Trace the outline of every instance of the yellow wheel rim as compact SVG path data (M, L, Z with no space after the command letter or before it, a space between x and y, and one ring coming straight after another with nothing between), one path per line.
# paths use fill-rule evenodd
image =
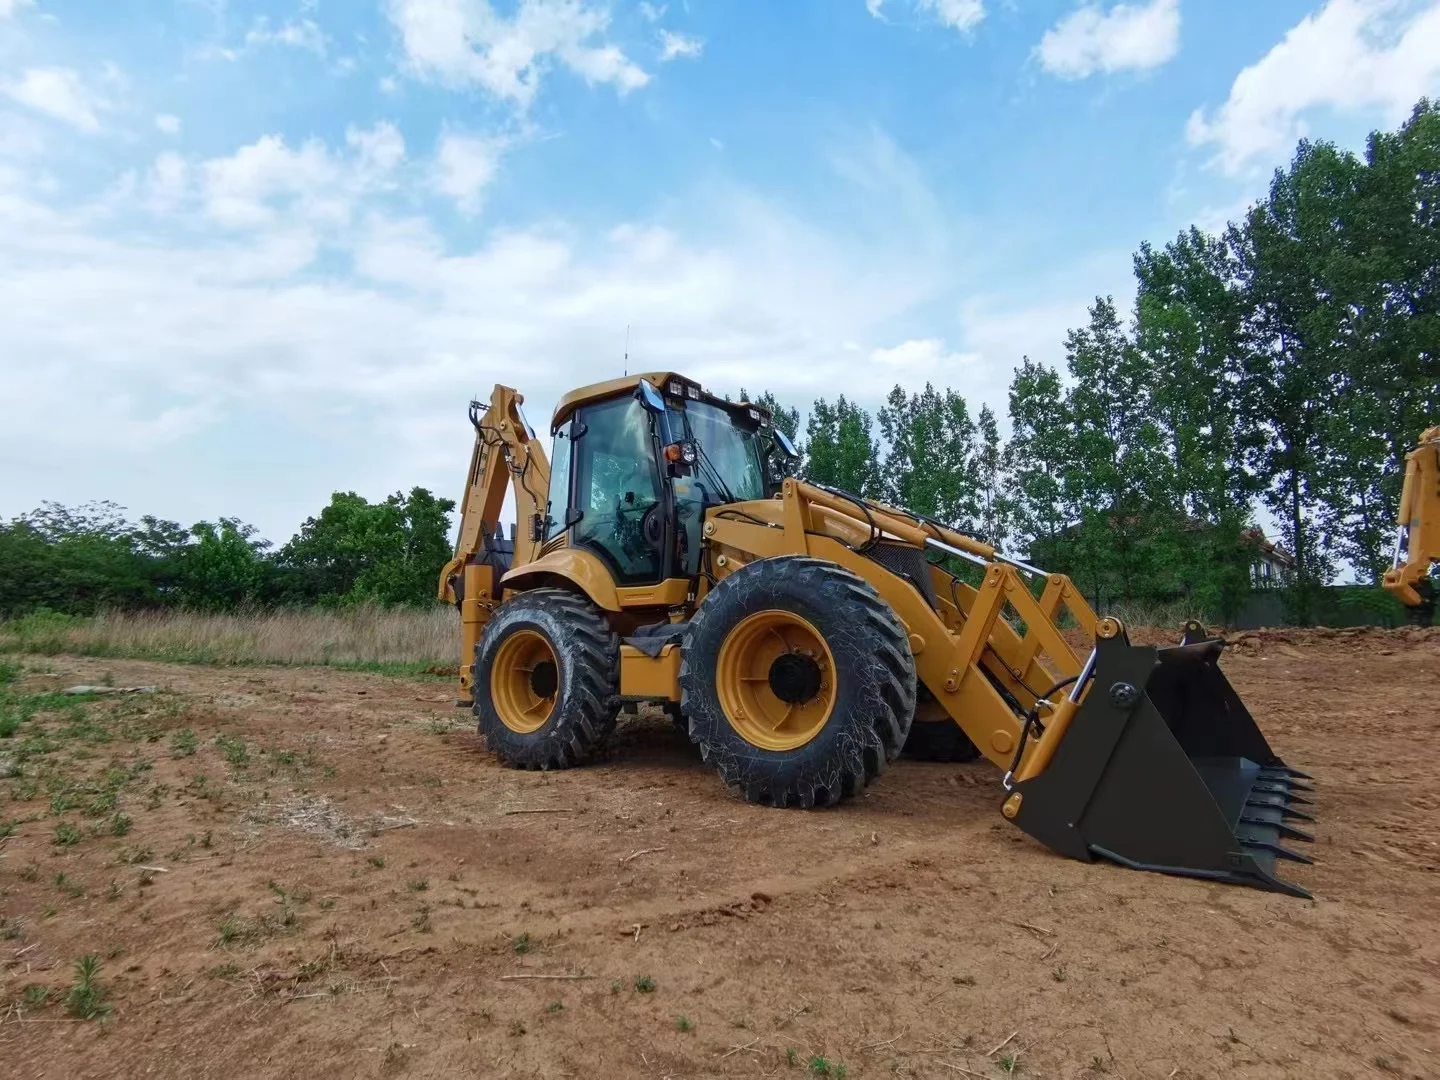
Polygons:
M506 638L497 652L490 673L490 697L498 717L506 727L520 734L532 733L544 725L554 711L558 686L558 664L556 655L548 640L535 630L520 630Z
M823 729L833 709L837 692L835 661L828 646L813 624L796 614L781 610L766 610L747 617L732 630L721 645L716 670L716 686L720 703L732 728L751 745L770 751L788 751L805 745Z

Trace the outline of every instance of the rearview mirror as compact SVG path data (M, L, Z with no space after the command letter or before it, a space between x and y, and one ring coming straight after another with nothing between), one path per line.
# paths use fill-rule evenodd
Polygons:
M656 413L665 413L665 403L663 398L652 384L643 379L638 382L637 397L645 408Z
M796 459L800 456L798 451L790 439L783 431L777 427L773 429L773 433L776 443L787 456L792 459Z

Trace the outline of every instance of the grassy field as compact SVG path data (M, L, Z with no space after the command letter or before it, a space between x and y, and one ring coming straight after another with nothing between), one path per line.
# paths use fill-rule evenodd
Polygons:
M366 607L221 614L174 611L105 614L86 619L43 613L0 622L0 651L49 655L66 654L232 665L263 664L312 665L409 672L454 666L458 635L458 616L452 608L438 606L422 609L386 609Z

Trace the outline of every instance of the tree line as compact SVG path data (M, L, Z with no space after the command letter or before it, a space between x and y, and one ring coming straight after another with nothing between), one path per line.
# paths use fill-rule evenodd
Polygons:
M1136 300L1128 315L1109 296L1095 299L1085 324L1067 332L1062 369L1022 358L1008 389L1008 435L988 405L974 411L958 389L895 387L873 413L845 397L815 400L805 414L767 392L754 396L803 451L798 471L809 479L913 509L1072 577L1097 605L1183 602L1216 618L1231 618L1251 591L1257 509L1268 511L1294 564L1285 594L1295 621L1313 621L1323 589L1344 565L1373 583L1388 565L1405 454L1421 430L1440 419L1440 107L1424 99L1397 131L1373 132L1359 155L1325 142L1302 141L1288 167L1276 171L1264 197L1220 233L1191 227L1159 249L1144 243L1134 257ZM436 578L450 551L452 502L419 487L376 503L342 492L278 549L235 518L183 526L147 517L131 524L109 503L73 509L50 505L0 525L0 615L44 608L84 614L108 607L178 606L217 610L249 605L432 602Z
M127 521L121 508L107 502L70 509L51 503L0 525L0 617L44 610L87 616L107 609L181 608L206 611L354 603L415 604L433 602L439 570L450 556L450 517L455 504L418 487L373 503L354 493L336 493L318 515L307 519L292 540L277 548L257 535L255 528L231 517L186 527L146 515L138 523Z
M1009 386L1010 435L1002 444L988 408L975 416L952 390L893 391L874 417L846 397L817 401L807 416L804 471L812 479L911 506L1072 575L1094 600L1148 603L1182 600L1218 616L1233 615L1250 590L1257 506L1269 512L1295 565L1286 592L1293 619L1308 624L1316 613L1321 589L1346 565L1363 581L1377 582L1389 564L1405 454L1425 427L1440 422L1440 107L1423 99L1397 131L1372 133L1360 155L1326 142L1302 141L1287 168L1276 170L1266 195L1221 233L1190 227L1159 249L1145 243L1134 257L1137 301L1125 318L1111 297L1096 298L1086 324L1066 334L1064 371L1024 358Z

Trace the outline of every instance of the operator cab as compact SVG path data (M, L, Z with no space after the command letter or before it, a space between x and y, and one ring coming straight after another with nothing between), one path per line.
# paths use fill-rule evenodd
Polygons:
M609 567L618 585L644 585L670 578L692 578L699 574L703 518L708 507L773 497L799 456L789 438L773 426L769 413L746 402L728 402L706 394L698 384L668 372L613 381L573 392L559 403L552 426L554 437L548 506L537 528L546 546L561 540L594 553Z

